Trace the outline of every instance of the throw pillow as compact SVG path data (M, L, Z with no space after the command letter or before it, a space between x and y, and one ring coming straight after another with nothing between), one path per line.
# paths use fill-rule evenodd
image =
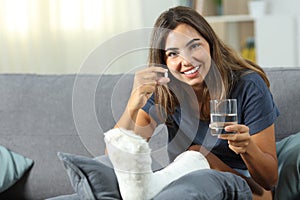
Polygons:
M77 195L79 194L72 194L68 195L62 195L55 197L53 197L45 199L46 200L80 200L79 196Z
M26 171L30 169L33 164L33 160L32 160L10 150L5 147L1 146L0 147L0 193L6 190L14 184L24 175Z
M121 199L121 196L119 192L118 184L113 168L95 159L83 156L70 154L68 153L58 152L58 157L62 162L66 170L70 180L72 186L74 190L78 195L80 199L84 199L95 200L99 199L104 200L112 200Z

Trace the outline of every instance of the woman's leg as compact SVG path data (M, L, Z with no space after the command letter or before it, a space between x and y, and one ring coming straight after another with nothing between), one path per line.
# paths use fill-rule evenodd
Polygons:
M118 181L121 194L124 199L132 200L151 199L170 183L182 176L194 171L201 169L209 169L209 164L204 156L200 152L192 151L186 151L181 154L169 165L163 169L153 173L151 167L151 150L147 142L142 137L138 136L132 132L126 130L114 129L110 132L105 134L105 140L110 161L113 164L115 173Z
M231 173L224 172L220 172L215 170L208 169L198 170L199 171L192 172L176 180L163 189L158 195L153 198L153 200L191 200L195 199L208 200L214 199L215 200L220 200L241 199L245 200L252 199L252 193L248 185L245 180L238 176Z
M279 176L277 185L275 189L274 198L275 200L296 199L300 199L300 133L292 135L276 143L277 150L278 164Z

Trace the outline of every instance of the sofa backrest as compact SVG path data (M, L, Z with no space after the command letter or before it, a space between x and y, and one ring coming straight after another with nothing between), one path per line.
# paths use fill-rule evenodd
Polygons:
M27 75L2 75L0 77L0 115L1 119L0 126L0 133L23 134L33 134L39 132L45 132L51 134L59 132L64 133L77 132L81 139L101 146L91 136L100 134L112 128L123 112L131 90L133 82L133 75L125 75L121 74L115 75ZM289 135L300 131L300 124L298 120L300 117L300 68L271 68L265 69L270 80L271 84L271 89L275 101L281 113L276 122L276 136L277 140L281 139Z
M47 75L19 74L0 74L0 144L16 152L33 159L35 163L27 180L15 185L15 189L11 192L13 196L17 193L30 199L44 199L49 196L49 191L44 188L51 188L51 194L60 195L73 192L63 167L56 155L58 151L89 156L96 156L104 154L105 145L103 139L103 133L113 127L125 108L133 83L133 75ZM290 69L284 68L265 69L270 79L274 99L281 113L276 122L276 139L278 140L292 134L300 131L300 114L299 110L300 106L300 68ZM25 190L22 184L26 183Z
M265 69L266 72L271 84L270 88L273 95L274 100L280 111L280 115L277 120L275 124L276 140L279 140L287 136L295 133L300 132L300 121L299 123L300 115L300 67L295 68L269 68Z

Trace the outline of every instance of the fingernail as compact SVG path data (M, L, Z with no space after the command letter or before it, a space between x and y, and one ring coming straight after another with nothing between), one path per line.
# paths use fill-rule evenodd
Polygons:
M165 71L164 76L166 78L168 78L168 71Z
M169 82L162 79L161 79L156 82L160 85L163 85L168 83Z
M229 127L225 127L225 131L231 131L231 128Z

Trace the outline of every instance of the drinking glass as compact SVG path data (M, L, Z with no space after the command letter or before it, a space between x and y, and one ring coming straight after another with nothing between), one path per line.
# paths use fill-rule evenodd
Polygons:
M228 125L237 124L237 100L235 99L223 99L219 100L211 100L210 103L210 124L211 134L214 136L221 134L232 134L236 132L227 132L223 129Z

